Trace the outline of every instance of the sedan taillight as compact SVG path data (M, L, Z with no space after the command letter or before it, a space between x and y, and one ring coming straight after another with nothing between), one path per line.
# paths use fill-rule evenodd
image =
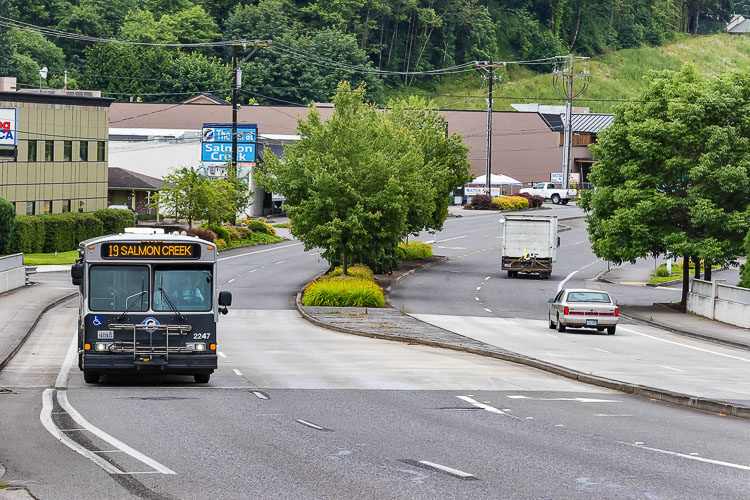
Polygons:
M569 308L570 307L566 306L564 308L564 314L567 315L569 314Z
M614 316L617 317L619 316L619 308L616 307L614 312Z

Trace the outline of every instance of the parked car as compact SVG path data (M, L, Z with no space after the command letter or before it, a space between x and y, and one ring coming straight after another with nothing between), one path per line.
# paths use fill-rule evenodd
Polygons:
M136 224L138 223L139 217L138 212L131 207L127 205L110 205L107 209L125 210L130 211L134 214Z
M530 188L520 189L519 194L527 193L531 195L536 195L541 196L546 200L550 200L555 204L567 204L571 199L575 199L577 196L577 189L562 189L556 188L554 183L537 183Z
M549 300L548 320L550 329L555 329L559 332L565 332L567 328L593 328L600 332L606 329L608 334L614 335L619 317L619 309L610 294L606 291L585 289L564 289L559 291L555 297Z

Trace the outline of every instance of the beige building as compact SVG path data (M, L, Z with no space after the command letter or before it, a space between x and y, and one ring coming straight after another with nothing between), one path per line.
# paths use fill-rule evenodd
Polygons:
M0 108L8 116L16 116L15 124L9 120L1 120L15 135L15 145L7 141L0 145L0 197L14 204L18 215L27 215L75 211L90 212L107 207L108 178L107 159L109 120L109 107L113 100L94 96L94 93L51 91L56 93L18 92L5 88L0 91Z

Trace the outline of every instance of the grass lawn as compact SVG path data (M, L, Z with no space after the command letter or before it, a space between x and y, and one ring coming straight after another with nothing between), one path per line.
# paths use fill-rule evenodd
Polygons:
M24 254L24 264L29 265L58 265L73 264L78 256L78 250L72 250L74 251L60 252L56 255L53 253Z
M673 263L671 267L672 274L669 276L658 276L654 277L653 272L650 281L649 279L649 283L655 284L659 284L675 280L682 279L683 270L682 266ZM666 269L666 264L659 265L659 270ZM690 266L690 272L692 276L694 270L694 266Z

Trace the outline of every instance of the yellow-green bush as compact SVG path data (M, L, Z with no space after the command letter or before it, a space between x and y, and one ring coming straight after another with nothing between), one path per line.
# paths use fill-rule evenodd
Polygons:
M407 244L404 242L400 242L397 248L397 252L402 259L424 259L433 255L431 246L419 241L412 241Z
M527 208L529 208L529 200L525 198L518 196L502 196L500 197L493 198L492 203L497 206L501 210L517 210Z
M373 274L372 270L368 267L364 265L360 264L356 264L348 267L348 276L361 279L368 281L373 281ZM342 275L343 271L342 266L338 266L325 276L327 278L333 278Z
M341 276L333 278L318 280L308 284L304 291L303 302L304 306L360 307L384 307L385 301L382 288L373 282L358 278Z

